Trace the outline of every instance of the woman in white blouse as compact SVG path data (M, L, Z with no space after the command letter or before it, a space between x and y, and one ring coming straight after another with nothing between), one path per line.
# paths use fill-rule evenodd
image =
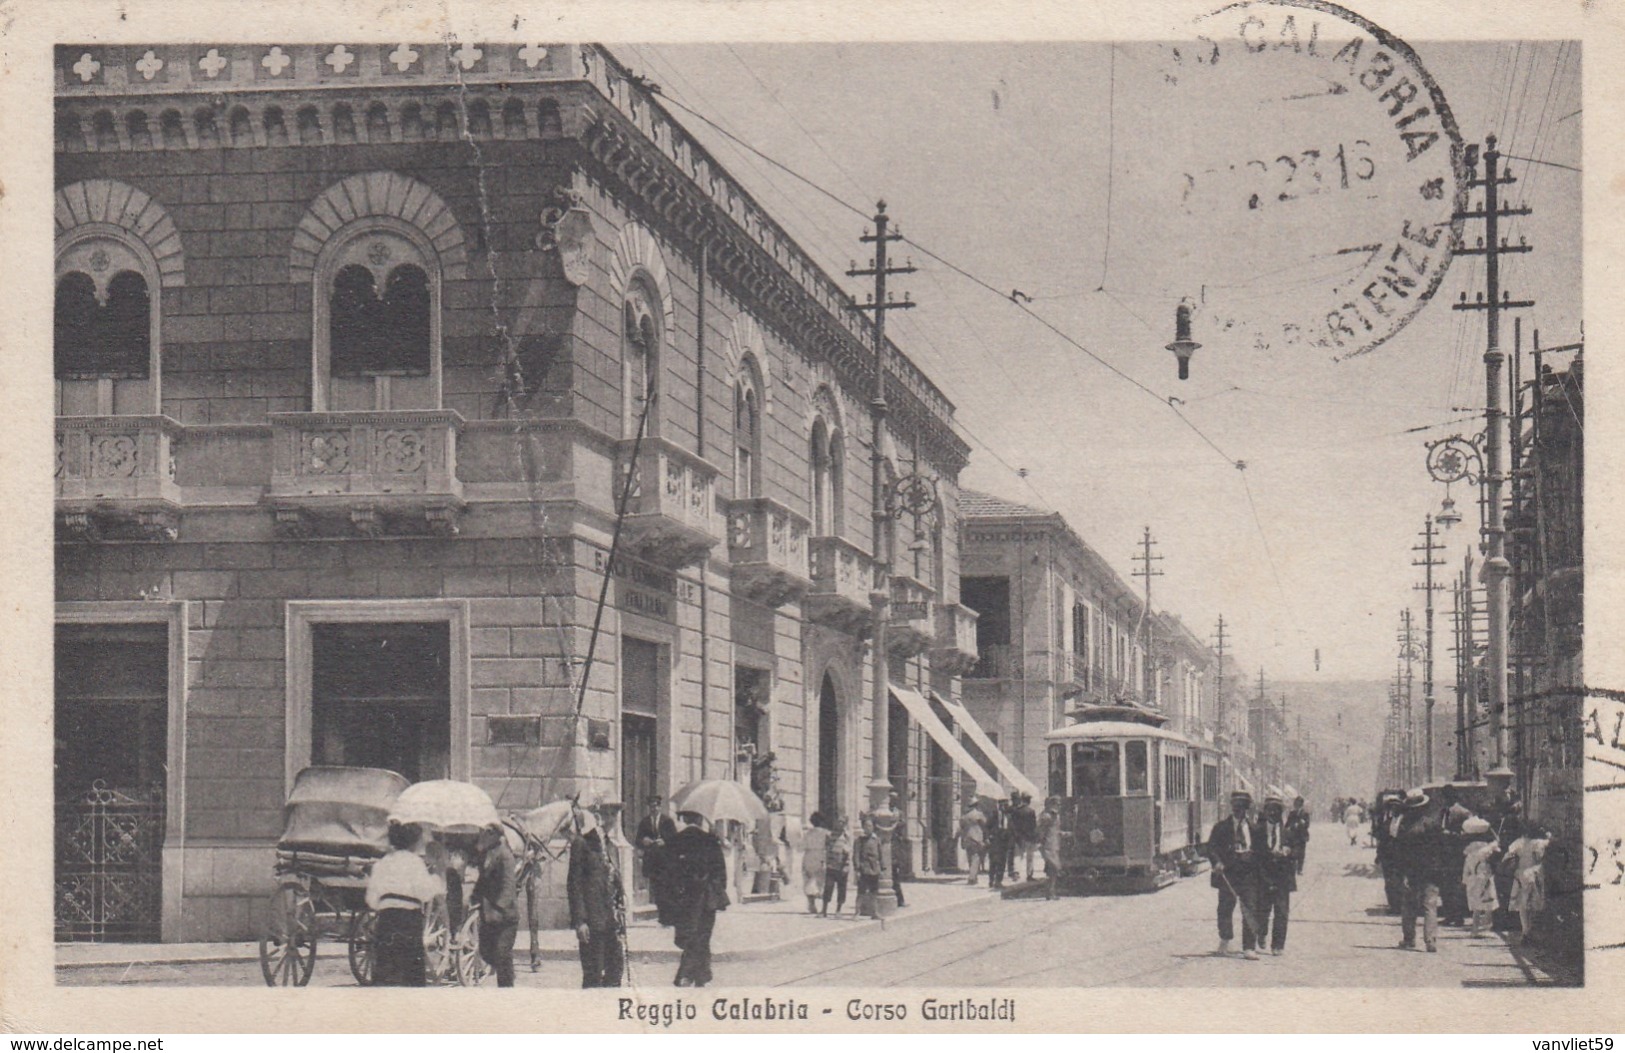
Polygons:
M446 890L444 883L430 874L420 854L422 831L418 825L391 822L388 829L390 851L375 863L370 873L365 893L367 906L376 912L377 919L374 933L373 984L380 986L424 986L426 982L423 939L425 907Z

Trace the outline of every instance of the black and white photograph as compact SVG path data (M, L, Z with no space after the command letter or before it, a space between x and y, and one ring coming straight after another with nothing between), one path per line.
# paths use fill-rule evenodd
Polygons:
M221 1013L224 1030L287 1031L300 1004L367 1007L377 987L428 987L417 1029L480 1029L479 1018L436 1023L434 1001L517 1015L517 1029L1520 1031L1625 1023L1604 991L1625 961L1624 675L1605 581L1586 594L1620 447L1587 435L1588 319L1610 424L1609 317L1617 218L1625 176L1585 176L1585 160L1617 165L1617 8L1578 3L1480 24L1439 4L1248 0L1072 15L1058 30L1018 3L973 18L868 26L853 6L799 34L732 7L673 28L649 5L592 26L578 8L392 4L366 12L82 5L4 57L33 81L4 100L50 158L6 167L5 220L30 232L5 269L20 296L6 489L20 525L3 587L20 629L8 644L8 792L33 894L9 921L37 928L25 968L48 996ZM1243 997L1249 1018L1192 1015ZM541 1026L525 1007L576 1004Z

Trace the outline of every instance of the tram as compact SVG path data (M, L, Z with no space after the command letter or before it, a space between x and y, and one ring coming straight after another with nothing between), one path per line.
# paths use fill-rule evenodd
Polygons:
M1155 891L1203 865L1202 842L1220 815L1220 754L1164 727L1167 718L1132 705L1098 705L1077 711L1074 724L1047 733L1048 794L1060 798L1060 881L1064 887L1081 891Z

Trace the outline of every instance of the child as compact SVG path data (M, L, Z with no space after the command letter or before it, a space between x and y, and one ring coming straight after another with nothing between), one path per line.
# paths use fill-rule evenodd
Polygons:
M1472 917L1470 937L1474 939L1482 938L1482 931L1489 923L1492 914L1498 905L1494 881L1494 869L1492 858L1499 847L1487 820L1475 816L1463 822L1462 831L1469 840L1465 853L1462 878L1468 908Z

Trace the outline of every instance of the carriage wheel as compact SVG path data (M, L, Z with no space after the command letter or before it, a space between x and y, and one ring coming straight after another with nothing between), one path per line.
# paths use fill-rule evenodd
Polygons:
M351 972L360 986L371 986L373 982L375 957L376 915L370 911L359 911L354 914L350 929L348 955Z
M316 911L307 891L302 887L291 885L280 888L272 894L265 926L259 944L259 956L262 974L267 986L304 986L308 983L315 964L317 945Z
M480 954L479 939L478 912L469 912L451 945L452 973L461 986L478 986L486 975L489 969Z
M426 909L423 940L426 979L437 982L446 978L451 965L449 921L444 901L437 898L433 906Z

